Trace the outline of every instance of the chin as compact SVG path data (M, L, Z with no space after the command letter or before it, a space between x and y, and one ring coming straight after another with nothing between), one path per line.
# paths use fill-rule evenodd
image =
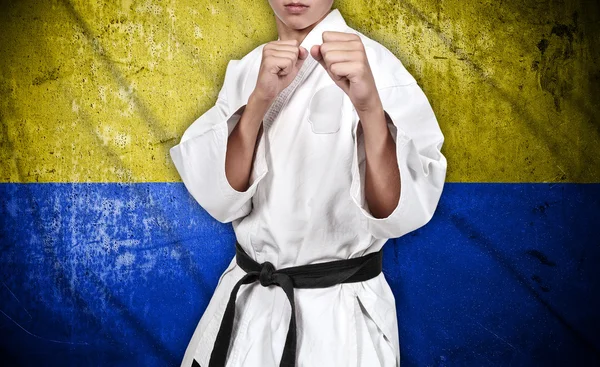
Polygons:
M296 30L300 30L310 26L317 21L312 19L309 14L305 14L298 16L299 15L293 16L285 16L281 20L289 27Z

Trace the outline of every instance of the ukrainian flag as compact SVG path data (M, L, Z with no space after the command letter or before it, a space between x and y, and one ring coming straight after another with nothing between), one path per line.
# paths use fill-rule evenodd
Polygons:
M267 2L225 1L82 0L6 1L0 4L0 350L2 365L113 366L178 366L195 327L211 297L219 277L234 254L235 237L230 225L216 222L188 195L167 153L193 121L214 104L229 59L239 59L259 44L277 38L273 15ZM448 160L447 183L434 218L425 226L401 238L390 240L384 250L384 272L396 296L403 366L587 366L600 364L600 271L600 186L599 71L598 4L590 1L551 2L508 0L500 2L347 0L334 2L351 26L382 43L400 58L426 92L446 137L443 152Z

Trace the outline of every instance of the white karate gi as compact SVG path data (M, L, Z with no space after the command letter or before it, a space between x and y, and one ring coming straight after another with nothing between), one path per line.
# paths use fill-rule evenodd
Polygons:
M238 241L247 253L258 262L270 261L276 269L357 257L380 250L388 239L402 236L424 225L432 218L442 192L446 173L447 161L440 151L444 138L428 100L415 80L392 53L382 45L348 26L337 9L333 9L300 43L309 51L313 45L322 43L322 31L329 30L356 33L362 39L394 140L401 179L401 199L390 217L378 219L372 216L365 201L364 186L365 152L363 134L356 138L358 117L349 98L309 54L297 76L272 104L263 121L264 129L259 140L248 189L241 193L231 187L225 175L226 140L237 123L256 84L264 43L239 60L231 60L227 67L224 83L215 105L196 120L185 132L180 143L170 150L171 157L186 187L194 198L212 216L222 223L231 222ZM364 282L342 284L322 289L295 289L297 325L297 366L360 367L399 366L400 356L395 298L382 272L376 277ZM280 362L292 309L282 288L276 286L264 287L256 282L241 287L236 302L236 312L227 366L276 367ZM191 339L181 365L190 367L194 357L202 367L207 367L213 346L229 296L234 285L246 273L236 265L235 256L220 278L216 290Z

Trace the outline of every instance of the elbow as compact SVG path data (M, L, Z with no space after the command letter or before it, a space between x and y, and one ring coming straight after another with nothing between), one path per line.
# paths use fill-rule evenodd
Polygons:
M408 166L401 167L401 186L400 197L398 205L388 217L381 219L373 217L369 219L369 230L374 237L380 239L396 238L401 237L422 227L429 223L432 219L436 211L442 195L446 173L446 159L442 156L439 160L431 162L428 166L428 174L419 174Z
M213 218L221 223L229 223L250 213L252 206L250 199L240 203L234 202L229 199L217 200L201 193L192 193L192 195L201 207Z
M238 218L244 216L243 214L239 215L232 214L232 213L225 210L206 210L213 218L219 222L224 224L229 223Z

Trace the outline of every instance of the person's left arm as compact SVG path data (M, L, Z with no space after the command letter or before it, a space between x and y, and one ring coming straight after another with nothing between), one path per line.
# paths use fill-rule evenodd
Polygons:
M387 125L385 112L378 97L372 104L362 111L356 111L361 125L364 139L365 163L365 195L371 215L377 219L389 217L393 210L398 207L400 195L400 175L396 153L397 148L395 140Z
M377 88L362 42L358 35L339 32L323 32L323 45L318 46L317 59L337 85L348 95L354 106L357 132L362 127L362 136L356 132L350 195L366 220L369 232L376 238L397 238L426 224L432 217L441 196L446 176L447 162L441 151L444 138L428 99L416 82ZM400 61L394 58L398 68L402 67Z

